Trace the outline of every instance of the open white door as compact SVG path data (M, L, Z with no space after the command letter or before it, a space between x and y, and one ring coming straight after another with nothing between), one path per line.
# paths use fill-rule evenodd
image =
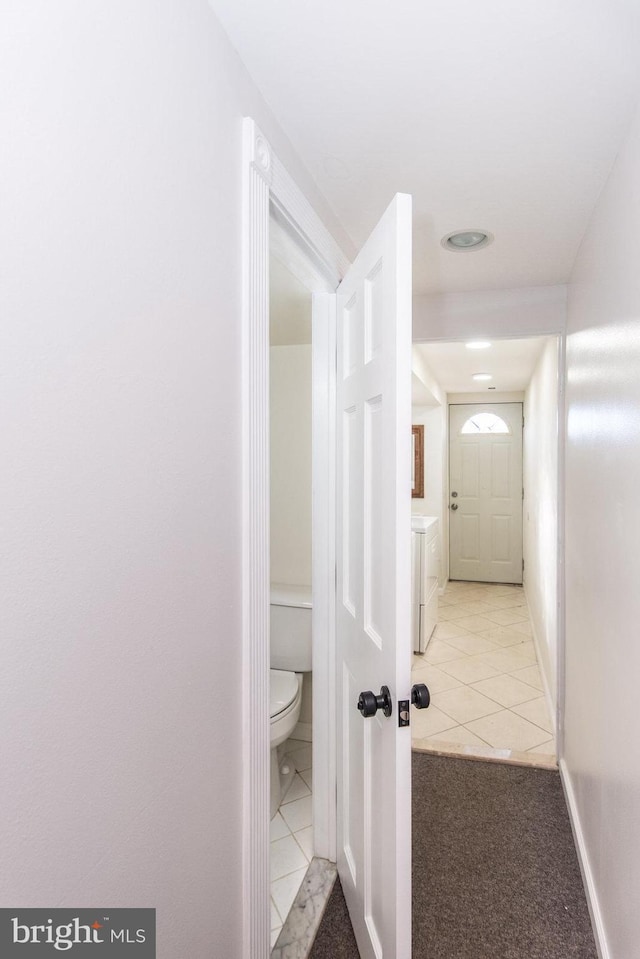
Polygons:
M411 950L411 729L399 726L398 700L410 700L410 629L411 261L411 197L398 193L337 290L337 591L336 602L338 750L338 869L362 959L409 959ZM393 710L388 718L381 709L366 719L357 708L361 691L372 691L379 696L382 686L388 686Z

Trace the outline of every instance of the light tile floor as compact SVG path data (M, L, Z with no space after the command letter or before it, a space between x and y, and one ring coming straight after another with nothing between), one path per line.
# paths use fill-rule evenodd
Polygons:
M311 743L290 739L286 742L286 754L294 764L296 773L270 826L271 920L271 948L274 945L313 857L312 822L312 758Z
M522 587L458 582L450 582L439 600L438 624L424 655L414 655L413 682L425 682L432 695L429 709L412 711L412 746L417 749L522 762L533 765L555 765L556 747L534 646L528 608Z

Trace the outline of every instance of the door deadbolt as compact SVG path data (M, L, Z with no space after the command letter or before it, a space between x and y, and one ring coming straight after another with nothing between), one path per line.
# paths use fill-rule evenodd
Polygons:
M451 495L455 499L458 495L457 491L453 491L452 490Z
M361 692L358 700L357 707L363 717L367 718L375 715L380 708L388 719L392 713L392 702L390 692L388 687L384 685L380 689L380 694L376 696L371 690L367 691Z

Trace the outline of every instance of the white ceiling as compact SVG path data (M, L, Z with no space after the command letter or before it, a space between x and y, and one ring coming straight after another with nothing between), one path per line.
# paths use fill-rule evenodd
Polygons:
M638 0L454 0L325 0L321 3L281 0L209 0L252 76L357 248L362 244L397 190L414 196L414 293L545 285L566 282L592 209L613 162L631 116L637 81ZM495 235L494 244L472 253L450 253L440 246L440 238L454 229L487 229Z
M492 340L490 348L482 350L470 350L462 342L446 343L414 344L413 350L422 356L443 391L449 393L482 392L490 398L493 392L489 387L495 387L495 392L524 391L527 387L548 336L505 340ZM492 381L478 382L473 380L472 375L479 372L492 374ZM419 405L421 393L414 388L413 402Z

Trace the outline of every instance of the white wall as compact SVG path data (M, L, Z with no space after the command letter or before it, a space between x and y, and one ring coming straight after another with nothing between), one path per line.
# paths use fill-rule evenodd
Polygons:
M311 344L270 347L271 509L270 548L272 582L311 586L312 529L311 510L311 462L312 452L311 419L312 413Z
M627 142L623 146L597 206L580 251L569 286L567 360L566 531L566 679L565 764L611 959L634 959L640 955L640 912L636 901L640 882L640 755L637 710L640 651L638 624L640 618L639 479L640 471L640 279L637 240L640 230L640 116L636 116Z
M311 586L312 562L311 470L312 466L312 369L310 344L273 346L270 350L270 424L271 480L270 553L272 582ZM312 707L312 675L308 672L304 677L299 724L294 734L297 738L311 739Z
M558 339L550 338L544 347L526 391L524 407L525 425L523 437L524 481L524 583L541 666L554 719L557 693L557 629L558 617L557 600L558 542Z
M566 286L552 286L413 296L413 341L470 339L483 336L502 337L528 336L564 331L566 319Z
M466 404L471 403L476 404L513 403L520 402L524 403L525 395L524 391L490 391L486 390L481 392L457 393L448 393L447 397L449 405L458 404Z
M446 476L448 467L447 445L448 441L446 396L432 371L421 354L414 349L412 355L413 393L412 424L424 426L424 498L412 498L411 505L412 512L439 518L440 550L439 585L444 586L448 575L448 524L445 520L447 504Z
M443 493L443 438L444 420L443 409L439 406L430 408L413 406L412 411L412 424L424 426L424 497L412 497L412 512L441 518Z
M26 906L145 906L158 908L158 959L238 957L241 946L241 749L238 705L247 691L241 688L240 468L241 116L252 114L335 233L335 224L253 86L205 0L112 0L108 3L28 0L4 5L0 43L0 95L9 98L3 117L0 181L5 195L0 225L3 448L2 610L0 691L1 901Z
M446 580L447 565L445 547L446 541L443 519L444 479L445 464L444 459L444 446L446 439L446 407L437 406L432 408L412 407L412 424L424 426L424 498L412 497L411 506L412 512L439 518L440 550L439 573L439 585L443 586Z

